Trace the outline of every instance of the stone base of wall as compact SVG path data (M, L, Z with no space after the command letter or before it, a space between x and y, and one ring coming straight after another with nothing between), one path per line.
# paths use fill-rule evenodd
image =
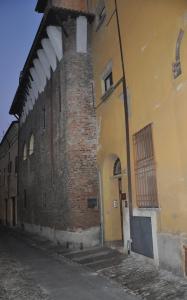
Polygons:
M29 232L38 234L58 244L64 245L66 247L74 249L79 248L79 249L98 246L100 243L99 237L100 235L100 228L98 227L93 227L86 230L82 230L80 229L76 231L66 231L58 230L48 227L32 224L24 223L22 226L22 229L24 225L24 230L28 231Z
M172 272L175 274L184 276L184 268L185 263L184 250L184 246L187 246L187 236L186 234L176 235L165 233L159 233L158 236L158 246L159 260L159 264L160 268L162 268Z

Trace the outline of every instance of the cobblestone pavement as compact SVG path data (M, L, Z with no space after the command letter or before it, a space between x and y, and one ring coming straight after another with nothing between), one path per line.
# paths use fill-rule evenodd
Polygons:
M53 244L40 237L33 235L29 235L29 241L32 240L32 243L38 247L56 255L59 257L63 257L77 264L80 264L100 275L104 276L117 283L125 290L132 294L141 296L141 299L152 300L187 300L187 280L181 277L175 276L171 273L163 270L158 270L150 260L134 254L130 256L126 256L118 251L107 248L98 248L80 251L64 249L62 246ZM28 235L25 233L24 239L28 239Z

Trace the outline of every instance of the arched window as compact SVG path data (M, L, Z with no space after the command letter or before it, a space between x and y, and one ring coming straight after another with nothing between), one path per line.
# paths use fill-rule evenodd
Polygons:
M116 175L120 175L121 173L121 163L119 158L117 159L116 160L114 164L113 175L115 176Z
M34 135L32 134L30 138L29 145L29 155L32 155L34 152Z
M27 158L27 146L25 142L23 150L23 160L26 160Z

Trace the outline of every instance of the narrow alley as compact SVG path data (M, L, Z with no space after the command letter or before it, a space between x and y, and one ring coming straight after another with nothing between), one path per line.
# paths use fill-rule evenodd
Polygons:
M38 248L33 242L31 243L25 238L19 238L17 233L0 228L0 299L5 300L72 300L90 300L94 299L111 300L118 300L122 299L129 300L135 300L140 298L129 295L118 286L94 272L87 270L81 266L68 262L64 259L57 259L45 251Z

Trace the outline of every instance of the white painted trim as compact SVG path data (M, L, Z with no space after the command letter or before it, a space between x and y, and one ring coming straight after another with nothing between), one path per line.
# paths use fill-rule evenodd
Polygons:
M40 81L40 83L42 91L44 91L44 90L46 83L46 78L41 65L39 59L34 59L33 62L36 72Z
M35 82L30 78L30 80L29 78L30 82L31 88L35 96L35 100L37 100L39 91L38 92L38 88Z
M32 88L28 88L29 95L32 101L33 106L35 103L35 96Z
M48 80L50 79L51 75L50 68L50 64L45 52L43 49L39 49L37 52L37 54L39 58L41 64L44 70L46 76Z
M27 116L29 112L28 103L26 100L25 105L25 110L26 116Z
M87 53L87 18L84 16L78 16L76 20L76 49L78 53Z
M30 112L33 108L33 104L32 99L30 95L27 96L28 112Z
M30 71L30 73L36 86L37 86L38 92L41 93L42 91L41 85L37 74L35 68L31 68Z
M61 27L57 26L48 26L46 30L49 38L53 47L57 57L59 61L62 59L63 55L63 50L62 31Z
M159 266L159 260L158 249L157 232L157 212L161 209L154 209L147 208L149 209L144 208L144 209L137 208L133 208L133 216L148 217L152 218L151 219L152 229L153 247L153 251L154 259L156 265Z
M42 39L41 43L47 57L49 61L51 67L53 71L55 71L57 66L57 64L56 55L51 43L50 40L45 38L46 39Z

